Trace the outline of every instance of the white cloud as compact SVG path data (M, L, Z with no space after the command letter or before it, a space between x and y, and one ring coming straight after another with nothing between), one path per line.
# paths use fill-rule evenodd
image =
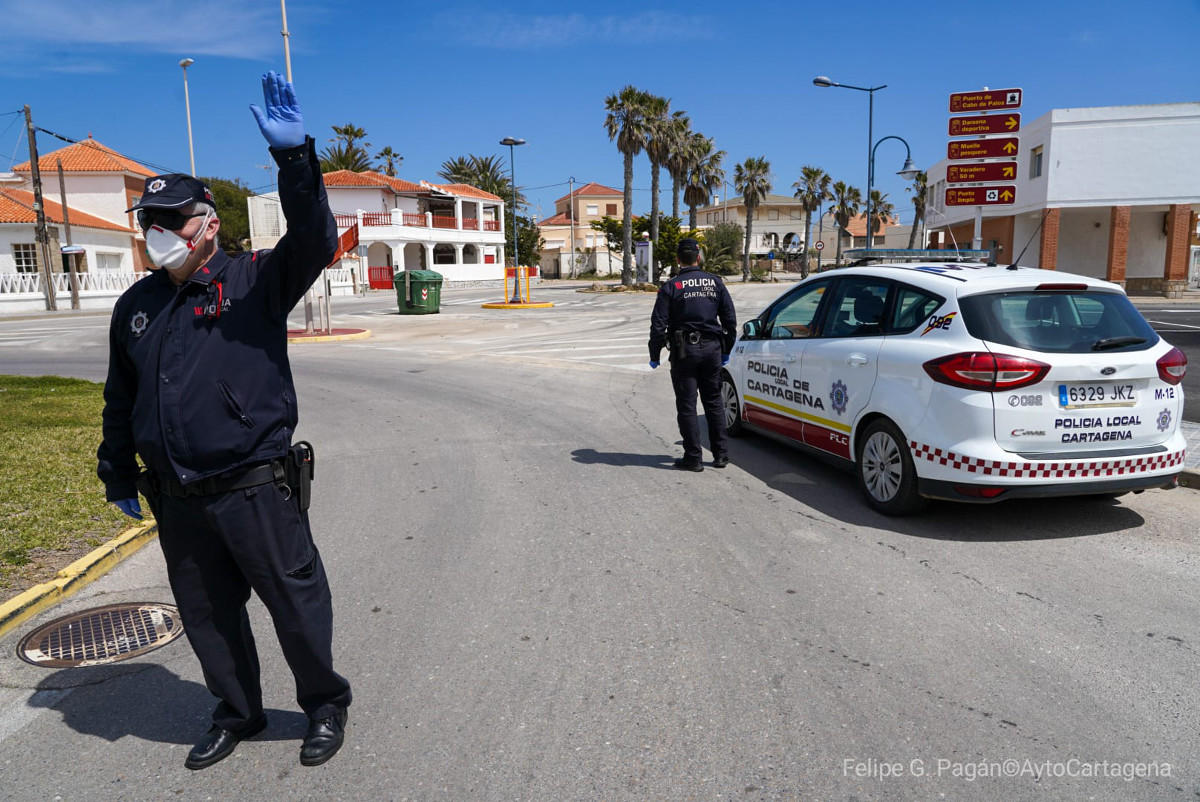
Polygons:
M489 12L477 13L460 12L439 14L436 19L438 27L450 29L454 36L473 45L509 49L526 48L564 47L590 43L625 45L672 41L686 42L714 38L719 26L711 17L685 16L658 11L649 11L630 16L589 16L579 13L552 15L520 15Z
M156 0L152 3L115 0L0 0L0 17L4 22L7 57L3 59L7 67L36 66L42 70L91 72L110 69L109 60L124 53L161 52L238 57L255 59L278 49L280 22L277 8L260 3L255 8L237 0Z

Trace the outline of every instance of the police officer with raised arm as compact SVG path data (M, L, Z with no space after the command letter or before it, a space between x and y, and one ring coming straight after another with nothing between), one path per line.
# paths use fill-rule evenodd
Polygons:
M291 442L298 419L296 395L287 355L287 315L336 254L337 237L312 138L306 136L293 86L272 71L263 77L264 107L250 106L278 167L278 189L288 231L273 250L227 256L218 246L219 216L210 190L190 175L170 174L148 178L136 211L155 270L124 293L113 311L98 472L108 498L130 517L141 519L137 490L141 489L156 517L171 588L209 690L218 700L209 731L187 755L185 766L201 770L229 756L240 742L265 728L259 661L245 606L253 590L269 610L283 654L296 681L297 701L310 720L299 755L302 765L317 765L331 758L342 745L351 688L332 666L332 596L306 513L313 460L311 445Z
M726 423L720 393L721 369L728 361L736 336L736 316L731 298L722 280L700 269L700 249L696 239L684 238L676 245L680 272L660 286L651 318L649 344L650 368L658 368L662 349L669 346L671 362L670 372L675 395L678 423L683 442L684 456L673 463L677 469L703 472L703 456L696 410L697 391L705 411L713 468L723 468L728 464Z

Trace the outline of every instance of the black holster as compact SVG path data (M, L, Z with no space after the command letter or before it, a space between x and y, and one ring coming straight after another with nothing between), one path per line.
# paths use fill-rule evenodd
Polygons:
M310 442L300 441L291 445L284 459L284 465L286 482L296 496L300 512L308 510L311 502L311 485L315 472L315 452Z
M677 361L686 359L688 355L686 334L681 330L676 330L669 333L669 338L671 357L673 361Z

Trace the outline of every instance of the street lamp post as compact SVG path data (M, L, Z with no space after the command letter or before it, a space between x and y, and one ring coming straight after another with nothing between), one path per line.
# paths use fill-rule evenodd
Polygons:
M192 127L190 112L190 100L187 77L187 67L194 63L194 60L190 58L185 58L178 62L183 71L184 86L185 92L185 104L187 123L190 163L192 177L196 175L194 155Z
M514 282L514 292L510 303L520 303L519 274L518 270L519 258L519 249L516 217L517 197L515 178L514 147L526 144L525 139L510 137L500 140L500 144L510 146L510 178L512 197L512 210L511 215L512 221Z
M833 87L846 88L868 92L869 96L868 141L868 187L866 199L867 233L867 248L871 248L872 240L872 227L870 223L871 211L871 199L870 194L872 186L871 157L873 142L873 96L874 92L887 87L883 85L872 87L861 87L837 83L825 76L819 76L813 79L813 85L824 88Z
M910 148L905 139L895 135L888 135L875 142L870 154L868 188L867 248L871 247L873 236L873 223L870 216L870 194L873 188L875 151L882 142L892 139L902 142L906 149L906 158L903 167L896 174L906 180L912 180L920 172L912 161Z

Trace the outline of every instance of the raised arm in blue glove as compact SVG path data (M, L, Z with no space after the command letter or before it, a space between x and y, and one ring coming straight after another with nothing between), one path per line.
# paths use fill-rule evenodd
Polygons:
M254 104L249 105L264 137L272 149L284 149L301 145L306 141L302 115L292 84L279 74L271 71L262 77L265 111Z
M113 502L124 514L137 520L142 520L143 518L141 511L140 503L137 498L130 499L118 500Z

